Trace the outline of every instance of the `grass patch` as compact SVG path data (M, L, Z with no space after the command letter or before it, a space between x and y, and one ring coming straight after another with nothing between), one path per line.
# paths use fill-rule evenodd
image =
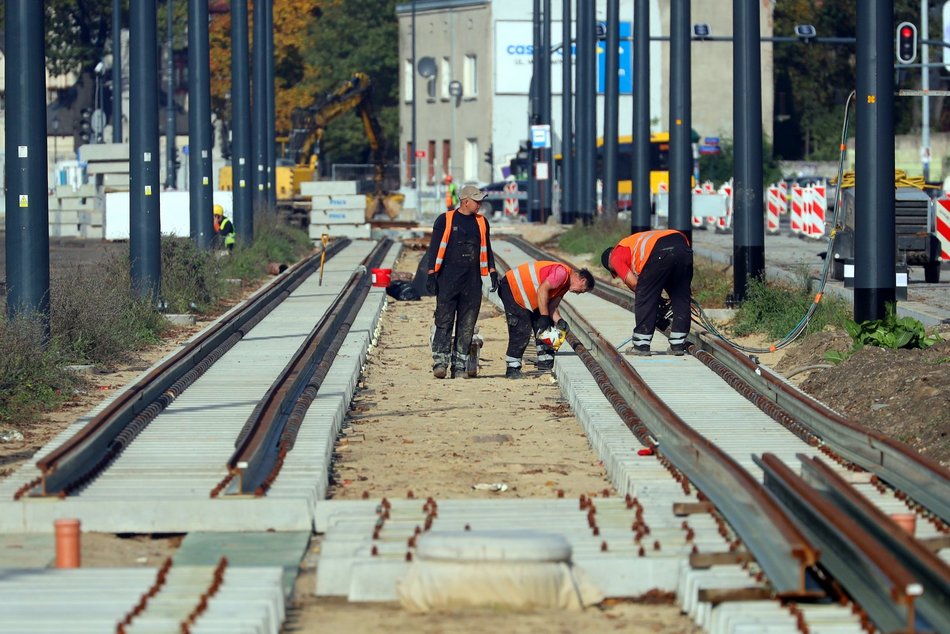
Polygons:
M58 407L70 399L74 391L84 383L76 373L65 369L65 362L61 354L54 348L44 348L36 343L43 339L43 325L39 319L20 317L13 319L0 318L0 349L4 350L0 357L0 424L10 424L19 427L33 420L40 410Z
M795 287L787 285L750 280L745 300L738 309L732 327L734 334L740 336L756 333L762 333L773 339L781 339L796 328L814 300L814 294L804 286ZM843 329L850 316L850 307L848 303L839 299L825 296L814 313L804 333L819 332L830 324Z
M222 261L222 276L230 278L239 278L243 280L254 280L266 274L266 268L269 261L289 264L297 261L312 250L312 244L306 232L300 229L281 224L274 214L266 213L255 214L255 240L250 246L238 244L230 255Z
M590 260L591 264L600 267L600 256L605 249L613 247L622 239L630 235L629 222L622 222L614 218L598 218L590 225L576 224L559 237L559 247L566 252L573 255L584 254L593 254Z
M163 236L161 244L161 297L166 303L168 313L178 314L191 312L204 313L211 312L231 291L223 276L221 259L213 252L199 249L190 238Z
M724 308L726 304L726 299L733 291L733 273L731 265L724 265L704 258L694 257L694 273L691 288L693 297L704 308Z

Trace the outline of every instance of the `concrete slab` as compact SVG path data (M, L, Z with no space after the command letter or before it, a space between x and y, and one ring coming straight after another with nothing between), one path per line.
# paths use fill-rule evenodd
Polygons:
M14 534L0 534L0 568L46 568L55 560L55 542L52 534L45 534L16 533Z

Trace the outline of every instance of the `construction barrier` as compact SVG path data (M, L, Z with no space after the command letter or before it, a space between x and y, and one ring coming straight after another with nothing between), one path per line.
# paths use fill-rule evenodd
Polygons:
M941 260L946 261L950 261L950 193L948 197L936 200L936 233L940 244L941 254Z
M807 233L808 237L815 239L822 239L825 235L825 223L827 207L826 194L826 187L817 185L805 188L805 196L808 206L808 220Z
M724 232L730 230L733 212L733 194L732 179L722 185L718 191L720 195L724 196L725 202L725 214L717 219L717 230Z
M766 224L766 231L770 234L778 234L780 231L780 217L784 210L783 194L781 188L777 185L770 185L767 189Z
M517 216L520 214L519 201L517 197L518 189L517 183L513 182L509 182L504 185L503 189L505 193L504 206L504 214L507 216Z
M805 229L805 200L803 188L797 185L792 185L792 190L790 208L790 230L793 235L798 235L804 233Z
M691 224L695 228L699 228L703 226L704 222L701 212L697 209L696 200L696 195L702 195L703 191L702 187L697 184L693 190L693 198Z

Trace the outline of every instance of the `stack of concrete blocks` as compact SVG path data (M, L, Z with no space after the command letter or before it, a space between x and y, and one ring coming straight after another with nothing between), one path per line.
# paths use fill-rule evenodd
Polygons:
M92 184L84 184L75 189L70 185L57 185L54 194L49 197L49 237L74 237L100 240L104 238L104 200L97 192L96 186Z
M357 194L357 181L309 181L301 183L301 196L312 198L309 225L309 235L312 241L318 242L323 234L327 234L332 238L344 237L351 238L371 238L371 226L366 221L366 195Z
M79 149L79 156L87 165L87 173L96 186L104 193L123 191L129 191L130 176L129 161L129 144L86 144ZM161 156L152 156L150 160L157 162L161 160Z

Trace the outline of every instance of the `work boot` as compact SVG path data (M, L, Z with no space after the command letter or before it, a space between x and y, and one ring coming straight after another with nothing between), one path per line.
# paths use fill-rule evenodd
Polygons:
M552 360L537 361L536 365L537 369L541 371L549 371L553 370L554 361Z
M453 379L463 377L463 376L467 378L467 373L464 367L453 366L451 370L451 378Z
M671 354L675 356L681 356L685 355L686 351L686 344L684 343L682 344L670 344L670 350Z
M444 379L447 374L447 366L444 364L435 364L433 367L433 377L440 379Z
M652 353L649 345L634 345L627 349L626 354L630 355L641 356L651 356Z
M506 368L506 372L505 377L508 379L519 379L524 378L520 367L510 366Z

